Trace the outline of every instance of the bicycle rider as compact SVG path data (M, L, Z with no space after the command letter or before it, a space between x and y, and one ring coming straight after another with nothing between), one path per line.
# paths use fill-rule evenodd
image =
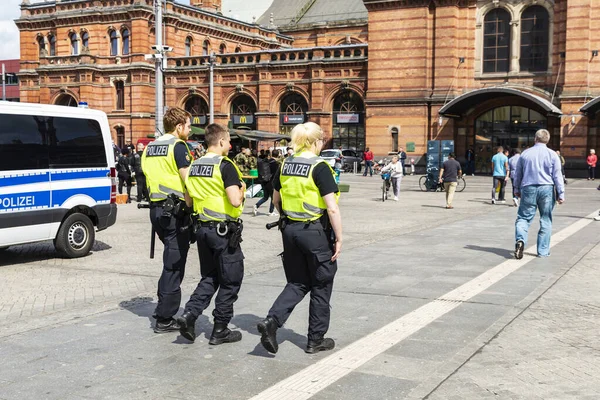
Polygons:
M392 157L392 161L381 169L381 173L383 174L389 171L390 173L390 180L386 179L386 190L389 190L390 181L393 188L394 196L394 201L398 201L399 191L400 193L400 186L403 175L403 165L399 162L399 158L396 154Z
M443 163L443 165L440 171L439 180L439 184L443 183L446 194L446 209L453 209L452 203L455 191L458 184L458 180L462 175L462 169L460 163L455 159L456 157L454 153L450 153L447 160Z

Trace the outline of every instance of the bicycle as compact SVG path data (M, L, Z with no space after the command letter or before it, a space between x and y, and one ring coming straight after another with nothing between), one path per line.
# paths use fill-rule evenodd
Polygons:
M422 176L419 180L419 186L421 190L425 192L428 191L438 191L444 192L444 187L443 183L440 183L436 177L431 174ZM457 180L457 185L456 192L462 192L466 187L466 182L462 174Z
M388 197L388 195L391 183L390 179L391 177L391 172L387 172L382 174L381 175L383 183L382 184L382 202L386 202L385 201Z

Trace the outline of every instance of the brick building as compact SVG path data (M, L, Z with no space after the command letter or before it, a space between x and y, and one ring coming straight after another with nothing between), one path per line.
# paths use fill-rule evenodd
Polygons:
M189 7L168 0L165 15L165 44L173 47L165 69L165 104L182 106L193 112L195 125L206 125L208 110L208 54L216 52L214 105L216 122L261 130L287 132L294 123L309 120L322 124L330 145L361 149L368 144L379 156L403 146L415 160L424 154L428 139L454 139L459 159L471 146L477 154L477 170L485 173L493 145L524 147L532 144L534 131L542 127L550 129L552 147L561 149L571 167L579 167L589 147L596 148L600 88L599 39L592 36L591 22L600 15L600 4L586 0L278 0L252 25L221 16L219 0L206 1L192 0ZM24 0L21 17L16 21L21 33L21 101L77 105L80 100L107 112L116 141L150 135L154 130L153 64L144 58L154 41L153 0L59 0L33 5Z
M0 68L3 63L5 74L5 95L7 101L14 101L18 102L20 94L19 85L18 75L20 68L20 61L17 59L11 59L9 60L0 60Z

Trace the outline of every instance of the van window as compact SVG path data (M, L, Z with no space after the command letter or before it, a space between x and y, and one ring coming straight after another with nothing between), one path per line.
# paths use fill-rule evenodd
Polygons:
M0 114L0 171L43 169L47 169L49 165L46 136L44 136L46 131L40 128L45 126L43 119L25 115Z
M48 130L56 133L50 136L49 149L50 166L55 167L107 167L107 162L102 133L99 123L94 120L74 118L52 117L48 117L47 122Z
M15 170L46 169L50 166L63 168L76 167L107 167L107 162L102 133L99 123L94 120L75 118L37 116L25 115L0 114L0 170L6 171Z

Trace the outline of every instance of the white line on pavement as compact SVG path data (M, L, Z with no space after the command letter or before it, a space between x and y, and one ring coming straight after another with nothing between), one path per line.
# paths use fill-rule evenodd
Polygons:
M434 321L490 287L537 257L525 253L522 260L507 260L459 287L407 314L385 326L295 374L283 380L255 396L250 400L301 400L308 399L317 393L358 368L364 364ZM551 248L560 243L592 222L599 212L595 211L552 236ZM527 249L527 253L536 252L535 245Z

